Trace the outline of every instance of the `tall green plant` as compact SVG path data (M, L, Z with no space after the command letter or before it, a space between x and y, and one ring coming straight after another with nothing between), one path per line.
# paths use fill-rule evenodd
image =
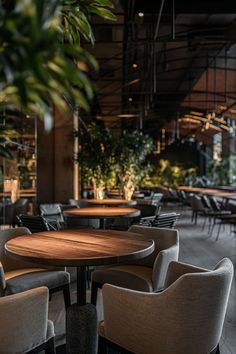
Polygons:
M145 175L147 171L148 166L146 160L147 155L151 153L153 149L153 143L152 138L148 136L139 131L127 132L129 131L124 131L121 137L117 138L116 143L115 156L118 176L120 183L121 188L123 192L125 199L130 200L135 189L139 184L142 179Z
M80 146L79 152L76 158L80 165L83 177L88 183L92 183L95 197L98 199L102 199L104 190L107 182L111 175L113 169L114 159L113 155L114 147L114 142L113 137L110 131L103 126L95 124L91 124L89 127L81 126L79 132L74 133L79 138L79 142Z

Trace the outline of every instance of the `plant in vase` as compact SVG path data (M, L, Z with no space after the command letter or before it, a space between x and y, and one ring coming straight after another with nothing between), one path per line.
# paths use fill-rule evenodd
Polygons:
M88 184L92 184L93 188L94 196L97 199L104 199L104 192L107 182L110 178L112 174L114 163L113 150L114 152L114 142L113 137L108 129L101 125L93 124L86 127L82 125L78 132L75 132L75 134L78 138L80 147L76 160L80 165L81 169L81 173L83 176L83 180Z
M138 186L140 182L147 172L148 166L146 163L146 159L147 155L151 153L153 149L153 144L152 139L148 136L139 131L127 132L129 131L124 131L121 137L117 137L116 140L115 156L116 164L116 169L121 188L125 199L130 200L132 197L134 191Z

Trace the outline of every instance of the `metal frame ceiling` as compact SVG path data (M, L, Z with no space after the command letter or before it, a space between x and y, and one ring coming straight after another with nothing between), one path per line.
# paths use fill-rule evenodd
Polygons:
M92 114L105 121L110 127L135 126L143 127L145 131L152 132L159 130L167 122L183 116L191 111L199 111L206 114L214 111L217 115L221 113L232 119L236 119L236 8L232 1L224 1L200 0L196 1L170 0L143 1L139 0L127 0L118 2L115 8L117 15L117 23L104 22L98 18L94 19L94 24L97 41L92 51L100 65L100 73L94 76L98 88L95 107ZM130 114L130 118L119 116L123 114ZM141 11L144 16L138 16ZM185 128L182 134L187 134Z

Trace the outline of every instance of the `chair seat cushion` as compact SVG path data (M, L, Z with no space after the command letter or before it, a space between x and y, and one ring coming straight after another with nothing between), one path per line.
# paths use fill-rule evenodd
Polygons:
M70 282L70 273L63 271L48 271L43 270L37 271L37 268L36 271L32 271L31 269L29 273L23 272L19 275L19 270L16 270L16 275L14 276L12 270L11 272L13 277L9 278L7 275L5 294L7 295L16 293L24 291L30 289L42 286L45 286L51 289L65 285Z
M143 266L129 265L124 265L122 266L116 266L108 268L104 268L101 270L96 270L93 274L93 282L100 284L109 283L117 286L124 287L130 289L142 291L147 292L153 292L152 275L152 268Z

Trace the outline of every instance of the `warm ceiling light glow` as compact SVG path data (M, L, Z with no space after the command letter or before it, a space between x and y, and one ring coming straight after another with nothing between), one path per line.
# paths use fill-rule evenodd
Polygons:
M132 102L133 100L132 96L131 98L130 96L128 99L129 102Z
M139 12L138 15L140 17L144 17L144 13L143 12Z
M138 64L137 63L133 63L132 66L133 68L137 68L138 66Z

